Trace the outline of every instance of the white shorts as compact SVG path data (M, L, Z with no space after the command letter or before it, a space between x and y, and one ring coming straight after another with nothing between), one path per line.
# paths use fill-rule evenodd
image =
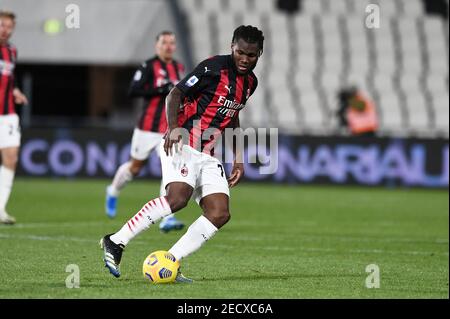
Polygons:
M215 193L223 193L229 196L229 188L225 172L223 166L219 160L207 154L198 151L187 145L183 145L182 151L174 154L167 156L164 150L164 139L160 145L160 154L162 169L162 181L164 189L169 184L173 182L183 182L188 184L194 188L192 198L198 203L205 196Z
M17 114L11 114L7 115L0 115L0 149L12 147L19 147L20 145L21 134L20 131L19 118Z
M163 134L154 132L145 131L135 128L133 133L130 152L131 157L138 160L144 160L148 159L150 153L155 147L159 156L159 148L157 147L160 143L163 137Z

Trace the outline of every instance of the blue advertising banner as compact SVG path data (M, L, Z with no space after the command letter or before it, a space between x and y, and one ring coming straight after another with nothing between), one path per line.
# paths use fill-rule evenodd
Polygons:
M447 139L411 139L287 136L280 135L277 140L275 162L276 169L271 174L261 173L260 167L264 165L258 161L245 161L245 178L250 181L303 184L341 184L403 186L440 188L448 188L449 180L449 148ZM29 129L23 133L18 176L89 177L112 177L119 165L129 159L130 145L132 131L99 130L39 129ZM153 151L140 176L148 178L160 178L161 172L159 156ZM261 146L246 145L246 159L259 156ZM273 151L273 144L271 148L263 146L263 151ZM231 164L225 164L226 170L230 170Z

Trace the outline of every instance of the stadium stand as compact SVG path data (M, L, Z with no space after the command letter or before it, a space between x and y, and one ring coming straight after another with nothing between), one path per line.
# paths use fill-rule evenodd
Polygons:
M289 14L277 9L277 0L178 0L188 22L195 64L209 56L229 52L230 35L238 24L256 24L264 31L266 39L264 54L256 70L260 79L260 87L250 101L241 121L243 125L260 127L275 126L286 132L295 133L329 134L339 132L335 114L337 106L336 95L338 88L355 84L374 99L380 118L380 135L401 136L449 136L448 42L448 13L435 14L427 9L430 4L422 0L301 0L299 12ZM367 28L365 22L367 15L366 8L369 3L378 5L380 10L380 28Z

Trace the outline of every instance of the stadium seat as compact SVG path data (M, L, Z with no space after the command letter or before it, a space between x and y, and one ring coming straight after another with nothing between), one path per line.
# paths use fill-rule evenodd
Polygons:
M324 10L324 7L322 3L325 1L321 0L302 0L302 14L308 15L319 14L323 14Z
M307 128L323 128L324 122L325 122L323 112L319 100L317 93L314 91L304 91L300 93L300 104L303 110L304 110L303 114L304 118L302 120L306 127Z
M386 73L376 73L374 77L374 85L376 89L381 95L385 93L393 93L394 91L394 87L393 80L392 76Z
M289 52L292 44L289 38L288 24L286 15L281 13L277 14L271 14L267 20L267 25L265 25L270 31L267 38L271 49L276 51L276 52L284 55L283 59L284 58L289 59Z
M403 70L412 73L418 74L422 71L421 50L421 46L419 40L419 35L418 30L417 23L416 19L410 18L407 19L403 18L404 19L399 19L398 24L400 36L400 44L402 60Z
M218 34L219 50L220 54L227 54L230 50L232 39L233 32L238 25L236 23L234 14L230 12L225 12L227 13L220 14L216 16L218 28Z
M211 28L205 28L205 25L209 27L209 15L201 12L194 11L190 13L188 23L191 33L192 47L193 49L194 63L197 63L203 60L207 57L211 56L212 51L211 42ZM202 33L202 36L197 36Z
M250 25L257 26L257 27L262 29L262 24L261 15L255 12L250 12L243 14L241 11L240 14L242 17L242 21L239 21L239 24Z
M379 0L376 2L377 1L372 1L372 3L378 4L380 8L381 21L380 22L380 28L385 27L387 26L383 25L382 24L386 17L390 18L394 16L398 16L399 12L398 0Z
M420 78L416 75L418 74L410 73L404 73L399 77L400 86L405 93L406 94L422 91L422 86L420 83Z
M268 127L268 108L266 96L265 97L266 92L265 88L262 84L249 99L245 108L240 114L241 123L243 123L243 127L251 126L254 127Z
M444 73L448 74L448 58L447 54L448 46L448 41L446 36L444 33L444 27L448 27L441 18L437 17L427 17L424 21L424 29L426 37L426 48L429 64L429 68L431 73Z
M203 0L181 0L183 1L178 1L178 5L179 4L181 9L186 13L190 14L193 12L197 12L203 8Z
M203 0L203 5L202 7L203 11L208 12L224 12L225 7L224 5L224 1L222 0ZM184 0L180 1L183 2Z
M343 29L346 30L349 43L348 51L349 65L350 70L354 71L359 70L360 72L367 73L371 65L372 60L369 60L369 51L367 43L367 38L363 19L359 17L350 16L349 18L345 18L343 22L347 26Z
M393 74L398 66L398 62L396 61L395 50L395 45L393 37L392 32L389 28L381 28L374 33L375 37L375 42L377 62L377 70L382 73Z
M396 132L401 131L405 129L404 121L402 112L401 107L399 103L399 99L397 95L392 93L385 92L379 94L379 103L378 107L380 108L382 114L381 123L381 129L386 130L392 132Z
M351 16L349 17L345 17L342 21L346 24L346 28L343 30L346 30L351 50L367 49L366 28L364 23L364 19L358 16Z
M425 132L430 131L431 127L430 118L427 108L427 104L425 100L424 96L420 90L415 92L408 92L406 95L406 102L408 113L408 119L409 129L413 132Z
M238 13L249 13L249 11L248 0L243 0L237 1L229 0L229 9L231 12ZM182 1L184 0L180 0Z
M329 11L325 13L329 13L333 15L346 15L348 14L348 10L347 1L329 1L328 3L328 7Z
M309 73L304 71L300 71L295 73L294 82L295 86L301 91L311 91L315 90L316 85L314 77L314 73Z
M254 3L253 8L256 11L254 12L262 13L266 13L275 14L276 12L276 1L272 0L253 0Z
M288 26L288 18L287 14L275 12L268 16L267 23L268 23L267 27L275 33L276 35L275 39L282 38L284 41L284 39L288 40L289 33Z
M296 63L299 67L300 72L305 72L311 73L316 69L317 61L317 45L315 37L315 33L313 27L312 18L313 17L309 16L300 15L294 19L295 28L297 31L298 44L297 51L297 61Z
M277 115L278 119L278 123L282 123L282 126L280 126L280 129L294 130L298 128L299 121L298 118L297 103L294 102L291 92L288 88L284 87L279 87L275 90L271 90L271 105L273 113Z
M329 69L328 72L324 73L321 74L320 81L323 88L328 92L333 92L335 93L342 87L341 78L340 74L336 72L331 72Z
M403 14L408 18L413 18L418 17L423 15L425 10L424 11L423 4L423 0L400 0L402 8L403 8Z
M340 29L337 16L328 16L325 18L321 19L321 29L323 41L324 61L324 69L336 72L340 72L342 68L343 56L343 50L342 45L343 41L343 37L340 32Z
M265 84L268 89L272 90L276 90L280 88L288 88L293 84L289 82L286 71L284 70L272 70L270 76L265 79Z
M428 74L427 78L426 79L426 85L432 95L441 95L446 92L448 92L449 83L448 82L448 74L435 73L433 74Z
M448 91L440 94L433 95L433 101L434 109L435 117L434 115L435 121L436 129L445 133L448 137L449 127L449 95Z
M363 16L365 17L366 15L366 7L370 4L374 3L374 1L372 0L346 0L348 1L349 11L350 12L356 16L360 17Z

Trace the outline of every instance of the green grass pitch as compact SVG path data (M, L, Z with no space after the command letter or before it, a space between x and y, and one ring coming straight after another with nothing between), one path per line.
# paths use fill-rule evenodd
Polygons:
M122 193L119 203L119 214L115 220L108 220L103 211L105 187L109 180L74 180L17 178L7 210L19 220L15 226L0 226L0 298L266 298L449 298L449 219L448 190L433 190L311 186L288 186L242 183L232 190L231 221L198 251L181 262L183 273L196 281L192 284L152 285L142 277L142 262L150 252L161 249L168 250L185 231L161 234L155 226L139 236L127 246L122 261L122 278L113 278L104 267L98 241L103 235L115 231L147 201L158 195L159 185L157 181L134 180ZM80 288L66 288L66 267L71 264L78 265L80 272ZM366 267L369 263L379 266L380 287L369 289L365 286L367 276ZM189 225L200 213L199 207L193 203L177 215Z

